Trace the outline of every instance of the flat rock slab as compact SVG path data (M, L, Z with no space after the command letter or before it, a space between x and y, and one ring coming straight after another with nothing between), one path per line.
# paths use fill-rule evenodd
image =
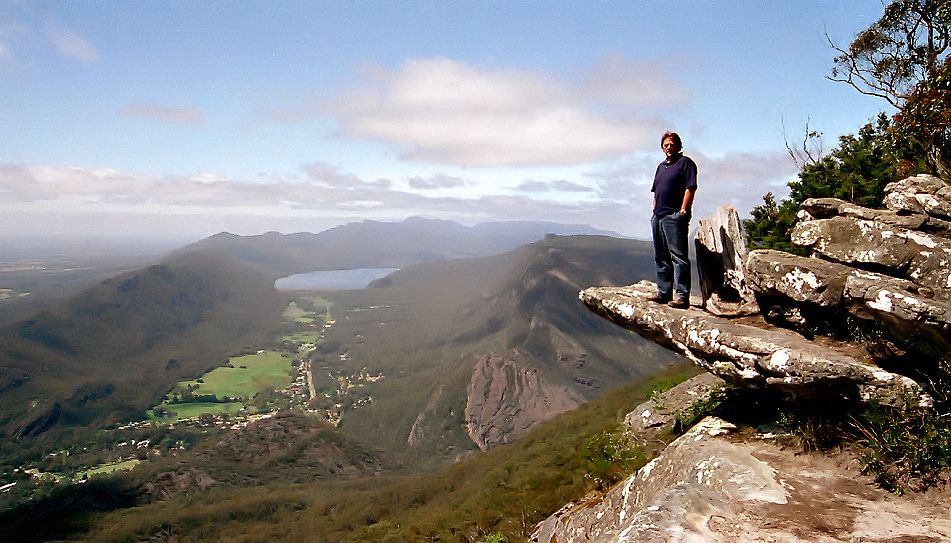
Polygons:
M541 543L595 543L739 542L938 542L951 540L951 519L947 489L909 497L894 496L870 484L850 459L804 454L778 445L766 436L731 436L732 424L708 416L635 474L603 495L590 495L577 503L570 503L540 524L530 541Z
M819 345L791 331L774 328L766 329L711 315L699 309L677 309L647 301L656 291L656 286L647 280L634 285L622 287L592 287L581 292L578 297L593 311L656 342L681 352L699 366L730 383L752 387L770 387L788 392L800 399L815 398L872 401L896 405L909 393L919 397L922 405L931 405L932 401L916 382L904 376L892 373L859 358L845 346Z

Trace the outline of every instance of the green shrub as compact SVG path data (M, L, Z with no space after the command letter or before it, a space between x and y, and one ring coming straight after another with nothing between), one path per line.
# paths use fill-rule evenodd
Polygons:
M895 408L877 405L870 407L854 419L854 426L859 435L858 441L865 449L862 458L865 473L873 475L877 483L886 489L900 494L909 491L921 491L942 481L951 465L951 413L943 409L926 409L917 407L917 398L907 397L901 407Z
M621 430L601 432L590 439L582 446L581 453L585 470L585 477L593 481L598 489L605 489L625 478L646 461L644 453L640 448L633 445L631 436Z
M707 398L693 402L691 405L675 413L674 417L676 422L675 431L680 433L688 429L701 419L708 415L717 415L720 409L728 399L729 393L725 387L721 387L711 391L710 395Z

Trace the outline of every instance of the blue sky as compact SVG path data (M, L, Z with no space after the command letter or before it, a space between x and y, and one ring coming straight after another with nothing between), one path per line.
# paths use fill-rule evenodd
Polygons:
M844 45L882 14L879 0L770 2L748 1L649 2L645 1L330 1L44 2L0 1L0 238L27 235L156 236L190 241L225 230L237 233L316 231L357 219L398 220L411 216L452 219L465 224L518 219L583 223L646 239L651 179L660 154L659 134L675 128L701 169L695 216L707 216L720 204L733 204L745 215L769 191L781 194L796 168L786 156L783 132L794 142L806 122L824 133L827 148L871 119L886 104L826 79L834 54L824 35Z

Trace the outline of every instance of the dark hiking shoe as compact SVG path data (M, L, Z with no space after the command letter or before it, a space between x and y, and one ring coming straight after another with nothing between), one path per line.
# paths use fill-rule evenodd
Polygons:
M658 295L653 296L649 297L648 296L647 301L660 304L666 304L670 302L672 298Z
M689 300L682 298L677 298L679 299L672 300L667 303L668 307L674 308L685 309L689 307Z

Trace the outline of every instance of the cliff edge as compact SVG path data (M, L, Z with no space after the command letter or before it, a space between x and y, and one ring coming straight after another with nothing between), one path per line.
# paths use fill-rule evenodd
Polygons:
M951 182L922 174L888 185L883 210L867 209L834 199L807 200L800 210L792 241L812 252L808 257L768 250L747 251L737 212L724 208L711 220L699 222L696 256L701 278L701 294L684 310L648 302L656 286L647 281L624 287L592 287L578 296L593 312L683 354L708 372L634 409L624 421L647 442L661 428L674 426L674 410L685 411L719 387L750 392L783 404L785 410L848 414L873 405L937 415L946 411L948 369L951 365ZM531 540L547 543L629 541L781 541L926 542L951 540L951 492L942 484L926 493L899 495L884 491L864 472L856 455L843 447L832 454L806 453L762 429L707 416L667 446L654 460L607 492L569 504L538 526Z

